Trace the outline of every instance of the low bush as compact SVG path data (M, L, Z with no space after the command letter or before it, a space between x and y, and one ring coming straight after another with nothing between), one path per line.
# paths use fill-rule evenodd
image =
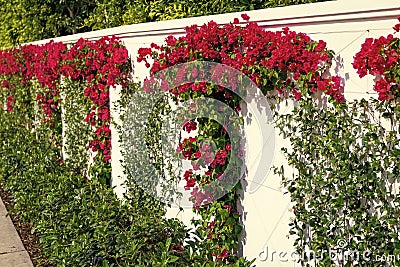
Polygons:
M169 249L173 245L182 244L186 231L184 226L176 220L163 218L164 211L158 207L157 203L153 203L153 209L147 208L151 205L143 205L143 201L150 201L142 191L132 195L130 201L122 202L118 199L110 188L96 181L86 180L83 176L74 174L62 163L58 161L58 148L47 141L36 139L36 134L31 132L24 127L19 127L1 120L0 125L1 138L0 149L1 153L0 162L0 180L3 188L12 194L15 206L10 212L16 214L23 220L32 224L34 232L39 233L43 254L43 259L47 258L48 263L60 266L168 266L174 261L179 265L177 251Z

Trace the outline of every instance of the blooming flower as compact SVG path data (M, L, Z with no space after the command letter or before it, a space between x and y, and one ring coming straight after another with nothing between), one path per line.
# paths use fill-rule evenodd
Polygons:
M251 19L250 18L247 14L241 14L242 19L247 21Z

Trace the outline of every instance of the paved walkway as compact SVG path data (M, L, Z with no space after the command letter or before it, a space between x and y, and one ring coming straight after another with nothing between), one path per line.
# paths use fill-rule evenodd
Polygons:
M3 202L0 197L0 267L33 267L31 260L28 253L25 249L19 236L10 218L11 217L6 216L7 212Z

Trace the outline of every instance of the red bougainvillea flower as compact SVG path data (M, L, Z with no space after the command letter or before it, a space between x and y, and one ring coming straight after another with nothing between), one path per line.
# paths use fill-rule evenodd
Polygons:
M223 250L222 250L223 251L217 254L215 253L212 255L217 259L215 260L220 261L228 257L229 255L228 251L229 250L225 249ZM220 247L218 250L221 250Z
M193 131L197 129L197 123L194 121L188 121L183 123L183 128L186 132L191 133L189 132Z
M228 205L224 205L224 209L225 207L228 211L229 213L231 211L232 207L233 206Z
M290 93L297 99L315 92L316 89L330 95L339 102L344 102L342 85L338 82L341 78L334 76L325 78L321 78L321 72L331 64L330 51L326 49L326 43L322 41L314 42L307 34L293 32L286 28L277 32L266 31L255 23L251 22L244 27L239 26L235 23L220 25L213 21L201 26L193 25L186 28L186 35L178 38L172 36L166 37L166 45L139 49L137 62L149 63L151 73L185 62L200 60L218 62L239 70L253 80L264 93L284 88L290 89ZM206 95L213 94L219 94L227 99L231 99L230 91L214 86L211 92L206 83L182 84L183 77L187 74L185 69L181 68L171 80L178 87L170 90L176 96L183 95L192 92L202 93ZM212 72L212 80L219 81L223 74L217 65ZM238 85L232 80L230 84L231 89ZM248 20L249 18L246 14L242 14L243 19ZM303 88L296 89L298 84L302 84ZM199 74L191 73L192 77ZM235 108L239 109L238 104Z
M36 82L40 85L40 93L36 93L36 100L44 115L44 120L51 127L58 125L61 120L60 96L59 89L61 76L87 84L83 92L84 96L91 102L92 108L83 120L94 127L93 138L89 144L89 148L98 152L96 158L108 163L111 157L111 142L109 96L110 87L118 85L127 86L132 70L132 65L128 56L128 51L116 37L103 37L95 41L79 39L69 50L66 44L52 41L42 45L26 45L16 48L0 50L0 90L7 89L6 109L10 112L24 105L24 101L20 101L18 96L14 94L11 80L18 78L21 85Z
M242 19L246 21L250 20L250 17L246 14L241 14Z
M398 70L400 69L400 42L399 38L395 37L391 34L386 37L381 36L381 37L374 39L368 37L362 45L360 50L354 57L353 67L356 69L359 76L363 77L369 74L373 75L376 77L373 89L378 93L378 100L392 100L400 97L399 83L398 82L400 78ZM396 24L394 28L397 33L400 28L400 24Z
M399 32L400 30L400 23L396 24L393 28L395 30L395 32ZM398 18L398 21L400 21L400 15Z
M95 41L91 41L83 39L78 40L67 52L62 54L62 63L60 69L61 74L73 80L85 80L88 84L83 93L93 104L91 111L87 114L84 120L96 129L94 139L89 143L89 147L95 152L100 152L104 162L108 162L111 158L111 141L109 95L110 87L117 85L127 86L132 69L127 50L116 37L107 37L107 36Z
M7 111L12 112L14 108L13 106L16 101L15 97L11 95L7 97L6 100L6 105Z

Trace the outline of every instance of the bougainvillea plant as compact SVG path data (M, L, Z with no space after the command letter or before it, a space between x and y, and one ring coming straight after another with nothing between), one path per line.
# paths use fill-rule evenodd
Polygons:
M281 126L287 130L292 142L293 153L286 153L299 174L291 179L284 180L296 205L294 211L295 218L292 223L292 230L296 230L298 246L322 250L344 240L350 248L356 248L362 252L370 250L388 255L398 253L400 249L398 234L398 210L399 196L386 191L386 187L380 188L378 184L389 183L399 177L400 153L398 131L386 131L382 125L376 125L369 120L375 110L399 118L400 110L397 104L400 94L399 38L394 35L366 40L353 64L361 77L370 74L377 76L374 89L379 95L380 103L362 101L346 105L336 105L328 111L317 109L309 96L322 92L341 104L344 100L339 77L328 74L333 53L327 49L324 41L314 42L306 34L293 32L286 28L277 32L267 31L249 21L244 27L237 18L232 23L220 25L212 21L200 27L196 25L186 28L186 34L178 38L169 35L164 45L152 44L150 48L140 48L138 62L143 61L153 74L181 63L197 61L210 61L223 64L240 71L251 79L266 96L279 98L292 97L300 102L299 108L281 120ZM60 122L60 98L59 94L60 74L71 80L83 81L82 96L90 101L91 107L84 120L93 127L93 138L90 142L90 148L97 153L96 161L109 165L111 147L109 95L111 85L127 85L131 69L127 52L117 39L105 37L97 41L80 40L68 50L65 44L51 42L42 46L29 45L0 52L0 94L5 113L12 116L18 108L19 113L32 118L35 112L29 102L36 99L44 115L44 119L51 127ZM183 122L182 128L191 136L179 142L177 149L183 158L192 161L192 167L183 173L184 189L190 191L194 209L202 218L194 221L199 242L188 241L189 245L193 245L202 265L212 264L223 265L240 262L235 256L238 248L238 237L242 230L239 224L240 212L237 206L239 197L240 183L229 193L208 205L204 205L204 195L199 193L199 187L222 177L229 160L242 164L243 152L232 154L232 145L239 140L232 140L221 125L212 119L200 118ZM183 68L173 77L166 77L176 82L177 86L170 90L170 96L177 101L203 97L215 98L228 105L239 114L241 98L226 88L210 83L179 84L185 75L199 75L195 71L187 72ZM181 256L188 249L180 244L170 244L170 253ZM372 203L376 203L377 195L383 205L378 207L381 218L369 211ZM36 81L41 87L39 93L24 89ZM329 258L318 263L323 266L334 264ZM398 122L392 120L392 129L398 129ZM213 75L218 78L220 69L214 68ZM21 120L23 127L31 127L25 120ZM203 140L213 140L215 148ZM400 23L393 28L397 33L400 29ZM246 21L250 19L245 13L241 18ZM294 124L298 125L297 131L290 127ZM356 122L362 122L362 132ZM348 266L348 262L340 262L341 266ZM386 102L394 105L385 106L380 104Z
M61 74L72 80L83 80L87 82L87 86L84 90L84 94L92 103L91 111L87 115L85 119L95 130L95 134L89 144L89 148L94 152L98 152L95 159L99 158L105 163L109 163L111 158L111 140L109 95L110 87L118 85L126 86L132 70L127 50L116 37L104 37L96 41L89 41L82 38L77 41L68 51L68 53L63 54L63 60L61 70Z
M2 50L0 56L0 65L1 87L2 88L1 92L5 102L5 106L8 112L12 112L17 101L15 87L17 83L26 84L27 81L23 74L26 73L25 62L23 58L19 49L15 49ZM23 102L22 98L18 100Z
M353 67L354 67L361 78L369 74L373 75L376 77L373 89L378 93L379 100L398 100L400 96L400 75L399 71L400 65L400 39L392 34L390 34L386 37L382 36L378 38L367 38L362 45L361 49L354 57ZM400 30L400 22L392 28L398 33Z
M20 109L24 101L28 101L27 94L34 94L34 92L18 90L20 97L16 96L14 90L15 84L26 84L36 80L42 88L36 93L35 97L44 114L43 119L48 122L50 127L57 127L61 132L61 100L59 88L61 80L61 75L72 81L82 81L87 85L82 94L92 102L91 109L84 120L93 127L94 132L89 143L89 148L94 152L98 152L95 157L95 161L102 162L110 169L111 147L109 96L110 87L118 85L126 86L132 70L127 50L116 37L104 37L96 41L80 40L68 49L66 44L51 41L43 45L27 45L17 48L1 51L0 60L0 67L1 85L5 99L5 104L8 111L12 112L17 101L21 102Z
M337 102L345 102L339 77L327 75L327 70L330 66L333 53L326 48L326 43L322 41L316 42L305 34L291 31L287 28L276 32L267 31L253 22L249 22L244 26L239 25L239 18L222 26L212 21L201 26L193 25L186 28L186 34L178 38L171 36L167 37L163 45L152 44L150 48L141 48L138 52L138 62L143 62L150 70L150 77L144 80L144 89L149 91L148 84L152 79L152 75L167 68L181 63L197 61L208 61L220 63L240 71L247 76L260 88L264 95L278 97L292 97L297 100L311 95L317 92L323 92ZM184 159L192 160L192 168L185 171L182 178L186 182L185 189L191 192L195 212L202 216L202 220L193 220L201 244L203 257L211 261L215 260L223 264L236 262L235 252L238 247L238 237L242 230L239 224L240 214L237 207L239 197L237 191L242 188L240 181L231 192L208 205L203 205L205 196L199 193L199 187L221 177L229 160L242 163L243 152L236 155L230 154L232 143L241 140L231 140L222 126L212 119L199 118L195 120L187 121L181 126L189 133L197 129L196 135L181 141L177 149ZM225 103L239 114L241 98L230 90L212 83L205 82L180 84L185 75L198 76L196 69L188 73L184 67L171 77L165 77L165 80L173 81L177 86L170 90L172 99L179 101L201 97L214 98ZM212 139L217 147L211 155L209 145L200 141ZM213 76L220 76L220 70L216 67L210 71ZM241 18L247 22L250 18L244 13ZM199 167L206 168L205 172L199 173ZM198 166L200 157L202 165Z
M44 88L43 92L37 94L36 98L46 116L44 120L50 122L53 126L55 121L59 122L61 118L60 102L61 100L59 94L58 87L60 83L60 63L62 55L67 49L66 45L60 42L55 42L51 41L41 46L29 45L21 47L22 52L26 55L26 58L31 59L27 63L27 78L31 77L35 77L40 84L42 88Z
M4 50L1 52L0 71L2 78L2 87L9 90L12 83L13 77L19 77L19 83L26 84L30 82L34 78L40 83L41 87L45 89L42 93L38 93L36 97L40 106L45 114L45 120L48 122L53 123L52 116L55 111L60 116L59 107L58 91L57 89L60 79L60 71L59 71L61 56L66 50L66 45L62 43L56 43L52 41L43 45L26 45L21 47L8 50ZM15 98L10 95L9 98L8 110L12 112L12 102L15 102ZM13 93L11 89L9 93ZM35 92L29 92L33 94Z

